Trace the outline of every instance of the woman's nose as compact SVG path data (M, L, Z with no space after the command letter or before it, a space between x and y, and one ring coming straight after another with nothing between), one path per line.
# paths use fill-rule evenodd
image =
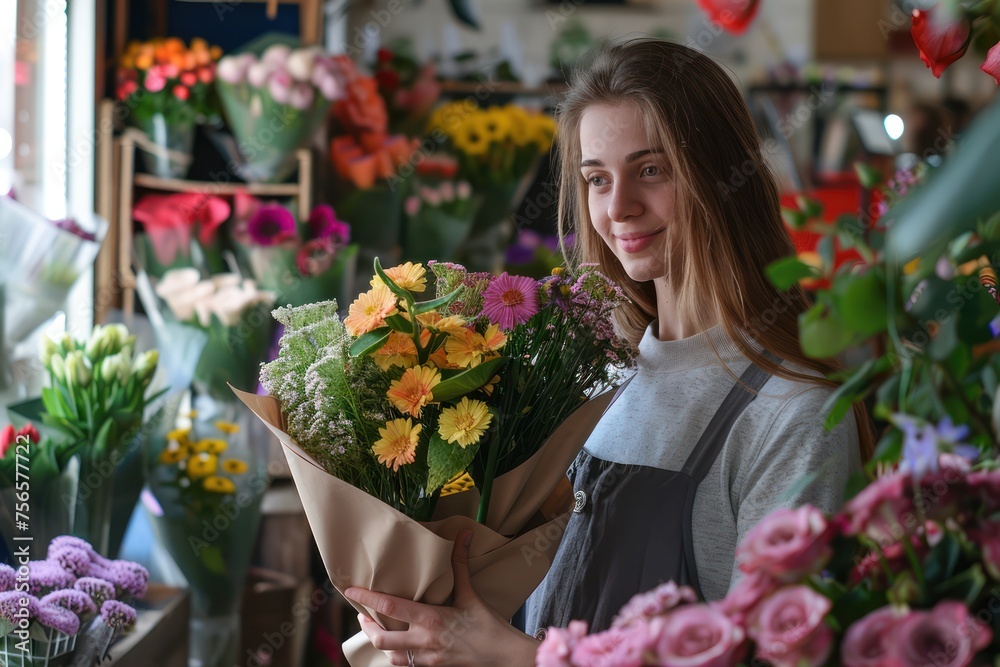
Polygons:
M610 199L608 203L608 215L611 220L619 222L627 220L629 218L641 215L643 208L642 204L633 187L626 183L616 183L613 187Z

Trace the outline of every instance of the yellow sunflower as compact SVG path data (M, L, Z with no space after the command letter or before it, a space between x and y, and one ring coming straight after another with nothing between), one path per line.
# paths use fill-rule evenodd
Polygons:
M223 472L224 471L231 474L243 474L247 472L248 468L248 464L241 460L232 458L224 461L222 465Z
M451 444L457 442L463 449L469 445L478 443L491 422L492 416L484 402L463 397L458 405L444 409L439 417L438 428L439 435Z
M222 439L203 439L193 443L193 451L196 453L207 453L217 455L226 451L228 445L226 441Z
M169 431L166 435L166 440L181 443L189 442L188 438L192 428L187 428L180 428Z
M197 479L215 474L217 470L217 457L206 452L202 452L191 457L187 462L187 473L190 478Z
M235 485L231 480L215 475L206 477L203 481L203 487L208 491L221 494L228 494L236 492Z
M419 419L423 407L432 400L432 390L441 380L441 373L436 369L429 366L417 366L406 370L400 379L392 382L386 396L397 409Z
M360 336L383 325L386 317L395 314L397 302L395 295L384 284L380 283L369 291L359 296L349 307L349 313L343 322L348 333L353 336Z
M385 428L379 428L379 432L382 437L374 443L372 450L379 462L397 471L400 466L412 463L415 456L415 452L422 427L419 423L414 425L409 417L387 421Z
M471 156L477 156L485 154L488 150L490 145L491 135L489 131L477 115L466 120L454 137L456 145L461 151Z
M426 288L426 270L423 265L418 263L407 262L404 264L384 270L386 275L401 288L418 293L424 292ZM383 285L381 279L376 275L371 280L372 287Z
M176 464L185 459L190 455L190 451L188 447L175 441L171 441L165 449L161 453L159 459L162 464Z
M481 122L482 126L487 132L491 141L501 143L505 141L510 137L512 124L512 119L504 110L498 107L493 107L482 113Z

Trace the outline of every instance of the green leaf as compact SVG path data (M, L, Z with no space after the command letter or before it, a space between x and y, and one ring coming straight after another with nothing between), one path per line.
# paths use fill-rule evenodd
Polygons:
M986 394L991 401L995 399L998 380L996 371L992 366L988 365L981 370L981 380Z
M926 183L920 190L905 198L886 213L885 220L894 221L889 235L888 246L891 252L902 260L925 254L928 248L943 240L952 238L961 232L973 230L980 219L987 217L1000 210L1000 188L996 187L996 177L1000 167L1000 102L996 102L979 114L956 148L947 155L942 166L930 175Z
M484 362L477 366L450 376L444 376L445 378L432 389L432 401L449 402L465 396L488 383L501 367L509 361L509 357L500 357Z
M818 303L799 316L800 340L803 351L809 356L815 358L822 358L833 357L851 346L854 340L853 332L833 313L827 305L822 303Z
M886 287L877 271L869 271L863 275L844 274L837 277L834 284L834 290L837 310L846 326L865 336L870 336L885 330L887 326L887 310Z
M867 361L846 381L837 388L827 399L822 409L823 413L828 415L825 422L825 429L830 430L841 421L854 402L860 400L867 391L867 385L875 375L883 371L889 363L887 359L880 358Z
M800 210L809 218L817 218L821 217L824 209L823 203L821 201L802 195L796 196L796 203Z
M981 565L977 563L959 574L936 586L931 587L930 592L932 597L935 601L945 599L963 600L967 605L974 605L987 581L986 576L983 571Z
M474 12L472 3L468 0L449 0L450 5L455 18L465 25L474 29L479 30L481 26L478 18Z
M804 228L808 222L808 218L805 213L799 210L783 207L781 210L781 215L786 225L793 230L800 230Z
M392 330L388 327L380 327L361 336L353 342L350 348L350 355L353 357L362 357L367 355L381 347L388 339Z
M856 162L853 167L858 176L862 186L867 189L871 189L876 187L882 182L883 178L881 172L873 167L864 163Z
M821 258L824 267L831 270L834 265L835 259L835 241L833 236L827 235L821 238L817 244L816 249Z
M938 585L954 576L961 549L959 541L951 534L946 532L941 539L930 551L924 559L924 572L925 580L928 586Z
M957 317L952 316L940 321L936 332L928 347L928 353L931 358L936 361L943 361L947 360L955 349L958 343L957 326Z
M374 268L377 275L386 286L398 297L408 301L412 301L412 295L393 281L384 271L381 266L379 259L376 257L374 261Z
M106 456L109 452L108 448L112 439L112 429L114 425L113 419L107 418L102 424L96 435L92 444L93 450L93 455L98 458Z
M448 443L436 432L431 435L429 445L427 459L429 470L428 474L427 489L428 493L433 493L467 468L474 458L479 449L479 444L462 447L456 443Z
M385 318L385 323L392 329L409 335L413 333L413 326L410 321L406 319L400 314L396 314Z
M429 301L415 303L412 310L415 315L418 315L443 308L449 305L459 296L463 289L462 286L446 295Z
M790 256L774 261L765 267L765 274L772 284L779 290L786 290L797 284L800 279L819 276L819 272L816 268L801 261L795 256Z

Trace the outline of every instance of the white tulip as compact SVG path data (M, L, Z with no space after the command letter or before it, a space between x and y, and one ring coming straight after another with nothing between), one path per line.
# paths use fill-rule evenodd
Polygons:
M247 80L250 85L256 88L261 88L266 85L268 79L271 73L275 69L272 65L266 62L254 62L248 67L247 76Z
M48 335L43 335L40 340L40 352L39 357L44 367L48 368L53 357L59 355L60 349L57 343Z
M291 54L291 50L289 46L282 44L274 44L266 49L261 56L261 61L276 66L283 66L286 62Z
M250 65L256 61L252 54L243 54L239 55L231 55L223 57L217 64L217 74L218 78L227 83L234 85L241 83L246 79L247 73Z
M181 268L167 271L159 281L154 291L159 296L165 300L174 295L188 290L198 284L201 279L200 272L194 268Z
M198 283L184 293L171 295L171 297L166 299L167 303L175 317L181 321L187 321L193 318L195 314L195 304L204 299L209 298L215 292L215 288L211 281L204 281Z
M223 273L219 274L216 274L211 277L211 281L217 290L232 286L238 286L241 281L241 276L235 273Z
M285 62L285 66L289 74L296 80L302 82L309 82L312 76L315 63L322 52L316 47L309 47L292 51Z

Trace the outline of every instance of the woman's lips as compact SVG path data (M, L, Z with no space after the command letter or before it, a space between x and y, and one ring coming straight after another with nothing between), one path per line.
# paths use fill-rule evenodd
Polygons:
M661 233L663 228L654 232L643 235L629 234L615 237L620 247L627 253L636 253L643 250L653 243L657 235Z

